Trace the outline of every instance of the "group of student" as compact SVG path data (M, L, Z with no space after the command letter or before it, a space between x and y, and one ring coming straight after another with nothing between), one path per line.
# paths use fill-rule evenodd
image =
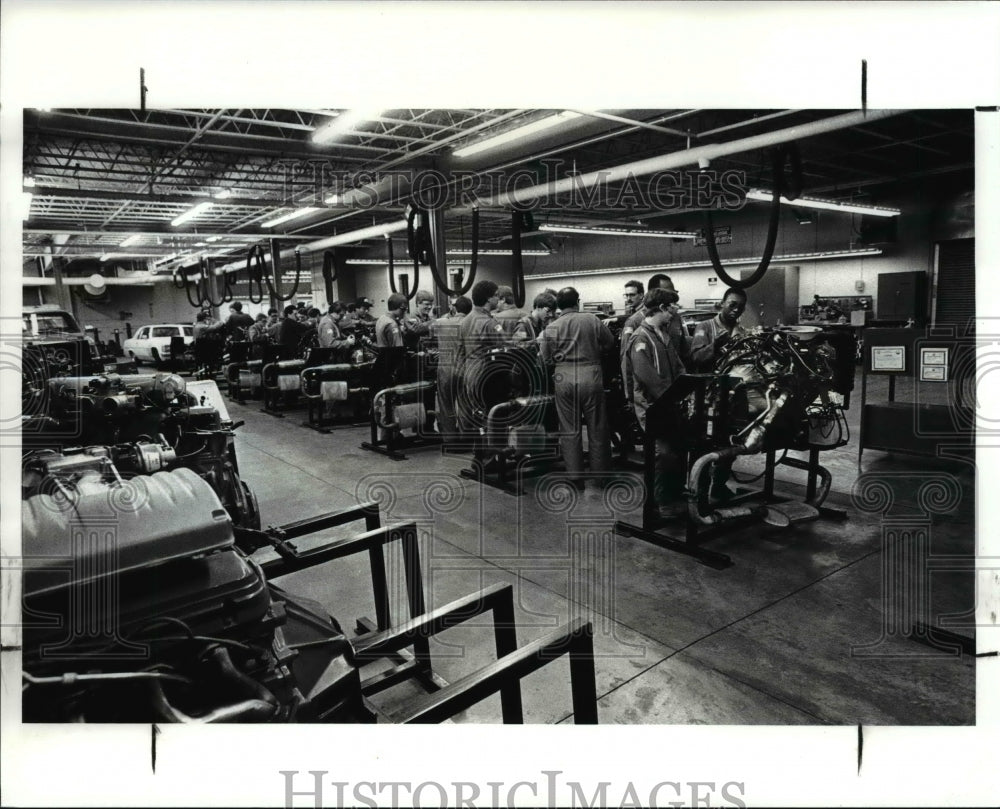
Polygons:
M250 318L235 301L225 322L211 323L209 316L200 313L194 335L216 332L255 341L298 346L309 340L322 347L348 348L356 344L355 330L363 323L374 324L374 342L379 348L434 346L438 352L436 396L437 427L445 437L475 437L483 431L485 414L492 403L487 393L487 365L492 350L507 345L535 346L542 362L552 371L552 391L560 428L559 441L568 479L581 490L589 478L601 486L611 478L611 435L603 374L603 358L616 349L616 339L606 322L593 313L581 311L579 294L575 288L547 289L535 296L530 312L518 310L512 289L483 279L472 286L469 296L451 297L447 314L435 318L434 295L418 289L412 314L406 296L393 292L386 301L386 311L376 319L370 315L371 301L362 297L352 305L333 301L324 315L318 309L292 305ZM625 317L617 347L624 390L642 430L647 431L646 412L681 373L711 371L721 350L742 332L738 322L746 304L746 293L736 288L727 289L716 317L699 323L689 336L677 307L680 298L669 276L656 273L645 286L637 279L624 284ZM656 456L655 499L665 517L677 512L684 472L667 439L658 437L654 443ZM720 500L733 495L725 486L729 469L718 469L709 494ZM590 475L585 468L582 427L586 426Z

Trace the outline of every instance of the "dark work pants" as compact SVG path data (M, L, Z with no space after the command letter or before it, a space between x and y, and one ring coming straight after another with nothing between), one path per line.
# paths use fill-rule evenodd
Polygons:
M588 434L588 448L590 455L590 468L592 472L605 473L611 470L611 443L601 370L600 365L580 364L556 364L554 376L554 390L555 404L560 426L560 445L564 462L570 477L579 477L584 470L582 434L582 425L586 423Z

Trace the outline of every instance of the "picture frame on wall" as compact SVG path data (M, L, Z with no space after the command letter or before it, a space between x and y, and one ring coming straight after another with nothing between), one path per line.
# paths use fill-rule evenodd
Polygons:
M905 361L906 354L905 346L872 346L871 351L871 371L876 372L905 372Z
M920 352L920 381L945 382L948 378L948 361L949 349L945 347L921 347Z

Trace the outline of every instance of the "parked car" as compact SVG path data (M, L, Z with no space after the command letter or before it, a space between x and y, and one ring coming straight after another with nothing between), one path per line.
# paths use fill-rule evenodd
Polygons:
M124 341L123 346L125 353L138 361L156 364L171 359L170 347L172 338L176 336L183 336L185 345L190 346L193 341L193 326L185 324L157 324L142 327L135 331L132 337Z
M54 306L25 306L22 310L22 344L26 355L36 358L30 363L25 363L25 369L36 367L39 373L48 375L59 374L76 375L97 373L102 370L101 354L93 338L85 334L71 313Z

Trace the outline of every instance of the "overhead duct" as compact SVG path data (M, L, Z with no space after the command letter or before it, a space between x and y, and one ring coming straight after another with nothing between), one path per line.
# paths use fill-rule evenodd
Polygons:
M710 144L642 160L517 190L479 201L480 207L507 207L556 194L582 190L592 186L684 167L740 153L779 145L849 128L868 124L908 112L901 109L857 111L719 144ZM301 251L320 250L404 230L407 224L402 220L397 223L371 227L349 232L300 246ZM471 210L470 205L451 209L452 213L466 213Z

